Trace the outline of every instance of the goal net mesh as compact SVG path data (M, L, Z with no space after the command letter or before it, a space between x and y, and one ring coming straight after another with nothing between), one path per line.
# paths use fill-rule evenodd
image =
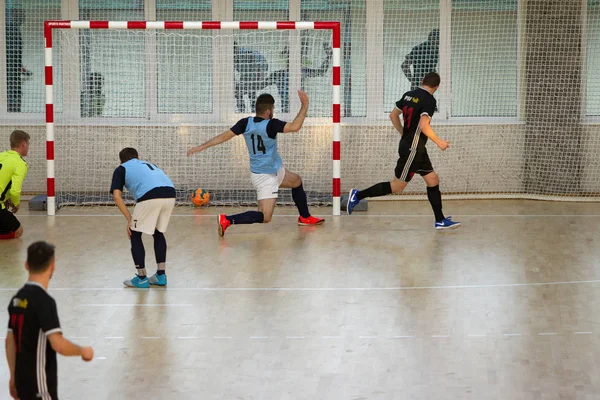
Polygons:
M118 152L125 147L135 147L141 158L161 168L172 180L178 192L178 204L190 204L190 193L199 188L209 191L212 205L247 205L256 203L256 194L251 184L248 151L244 140L241 136L188 158L186 151L231 128L239 119L253 115L255 98L262 93L271 93L275 99L275 118L292 121L300 107L297 90L302 88L309 94L310 106L307 121L299 134L278 134L279 149L286 168L301 175L310 204L330 204L332 200L332 167L331 154L332 132L332 54L331 31L169 30L65 30L54 30L60 49L54 59L62 78L58 83L65 102L79 102L79 109L55 113L56 205L111 204L109 189L113 172L119 164ZM279 200L283 204L292 203L290 190L281 190Z

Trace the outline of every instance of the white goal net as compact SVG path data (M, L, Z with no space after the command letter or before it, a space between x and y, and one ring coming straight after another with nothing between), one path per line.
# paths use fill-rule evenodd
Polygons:
M53 63L63 78L57 84L64 95L65 108L54 117L56 206L75 205L112 204L109 188L113 171L119 165L118 152L125 147L135 147L142 159L157 165L173 180L178 193L178 204L190 204L190 193L199 188L209 191L211 205L247 205L256 203L256 194L251 184L246 143L240 137L190 157L186 157L187 150L231 128L240 119L254 114L254 100L260 93L271 93L275 99L275 118L292 121L300 108L297 90L302 89L308 93L310 105L307 121L299 134L278 135L279 150L287 169L300 173L310 204L332 204L332 30L314 31L279 30L200 30L54 29L55 46L60 46ZM282 190L279 200L282 204L292 203L290 191ZM78 103L78 108L65 106Z

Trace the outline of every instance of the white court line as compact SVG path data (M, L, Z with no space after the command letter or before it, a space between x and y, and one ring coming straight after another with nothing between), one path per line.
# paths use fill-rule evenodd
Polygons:
M520 333L504 333L503 336L522 336L522 334Z
M574 334L579 335L589 335L593 333L594 332L589 332L590 331L586 332L574 332Z
M213 339L233 339L233 337L229 336L214 336Z
M341 339L344 337L340 336L322 336L323 339Z
M593 217L595 218L600 217L600 214L453 214L452 216L456 218L470 218L474 217L493 218L516 218L557 217L575 217L582 218ZM414 214L374 214L354 215L348 217L352 219L361 218L431 218L431 214L416 215ZM100 217L104 218L109 217L122 218L122 215L118 214L71 214L69 215L56 215L53 217ZM216 215L171 214L171 217L216 218ZM297 218L297 215L274 215L275 218ZM314 216L323 218L330 217L334 217L330 214L314 214ZM18 217L49 217L46 215L21 215Z
M303 336L286 336L286 339L305 339L305 337Z
M108 358L104 357L95 357L96 360L105 360Z
M160 339L160 337L156 336L142 336L139 338L144 339Z
M362 339L376 339L379 337L375 336L360 336L357 338Z
M409 338L413 338L416 336L410 335L400 335L396 336L392 336L392 338L397 339Z
M430 337L435 338L448 338L451 336L449 335L433 335Z
M484 337L488 336L485 334L469 334L468 337L472 337L477 338Z
M176 338L182 340L189 339L196 339L199 337L193 336L179 336Z
M118 337L108 336L104 338L107 339L124 339L124 337L120 337L120 336Z
M554 332L541 332L543 333L538 333L539 336L549 336L558 335L558 333Z
M105 304L80 304L76 306L81 307L188 307L193 305L191 304L132 304L117 304L107 303Z
M266 336L251 336L250 339L267 339L270 337Z
M531 287L586 284L593 284L600 283L600 279L595 280L570 281L550 282L520 283L494 284L466 285L430 286L409 286L387 287L340 287L320 288L300 287L296 288L290 287L265 287L253 288L249 287L213 288L209 287L193 288L179 288L169 287L168 292L179 291L216 292L231 292L240 291L244 292L267 291L290 291L294 292L311 291L366 291L398 291L421 290L460 289L496 288L509 287ZM122 291L125 293L140 293L122 287L116 288L82 288L50 288L50 292L67 291ZM0 292L5 291L16 292L21 288L0 288ZM190 304L186 304L178 306L191 306ZM157 288L152 291L162 290ZM105 306L111 305L116 306L113 304L109 304Z

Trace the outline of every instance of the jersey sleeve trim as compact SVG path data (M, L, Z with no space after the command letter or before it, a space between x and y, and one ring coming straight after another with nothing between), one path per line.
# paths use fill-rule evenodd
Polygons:
M425 111L421 113L420 116L421 116L425 115L431 119L433 117L427 112Z
M60 328L53 328L55 329L51 329L43 333L47 336L48 336L54 333L62 333L62 329Z
M7 328L7 332L8 332L12 333L13 331L13 329L11 328Z

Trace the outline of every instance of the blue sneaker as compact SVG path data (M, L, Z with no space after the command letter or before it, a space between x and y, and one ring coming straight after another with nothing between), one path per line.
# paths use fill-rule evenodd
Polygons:
M359 191L355 189L351 189L349 193L349 195L347 205L347 211L348 215L351 215L354 207L361 201L355 197L357 196L357 195Z
M143 279L140 279L138 275L137 275L132 278L132 279L126 280L122 283L128 287L143 288L149 288L149 281L147 277Z
M435 223L435 229L440 230L450 229L454 229L458 228L461 224L460 222L455 222L450 219L450 217L448 217L441 221Z
M155 274L148 278L148 280L150 285L165 286L167 285L167 278L166 274L158 275L159 274Z

